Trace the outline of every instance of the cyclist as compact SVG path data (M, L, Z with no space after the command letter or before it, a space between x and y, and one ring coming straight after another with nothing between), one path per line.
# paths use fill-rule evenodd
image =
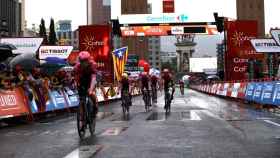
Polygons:
M153 74L151 77L151 86L152 90L153 102L157 103L157 91L158 81L158 77L157 76Z
M125 97L124 96L125 93L128 93L129 94L130 102L129 100L130 104L129 104L131 107L131 96L132 98L130 91L130 82L128 78L128 74L127 73L123 73L122 76L122 78L119 85L118 90L118 94L120 90L121 92L121 98ZM123 99L121 100L124 101Z
M98 111L97 99L95 91L96 79L96 64L93 59L92 61L90 54L86 51L83 51L79 53L79 63L76 64L74 68L76 84L78 91L79 96L82 96L89 95L92 100L95 104L94 103L95 106L95 115Z
M164 69L164 70L162 74L162 78L164 90L164 94L166 94L170 87L171 88L172 88L171 100L172 102L173 98L175 90L175 86L174 82L172 78L172 74L170 73L168 69ZM164 108L166 108L165 106Z
M181 94L184 95L184 81L183 80L179 80L179 83Z
M150 80L149 76L147 72L142 72L144 73L141 73L140 83L141 91L143 95L143 99L146 104L145 97L144 93L145 95L145 90L148 92L146 97L148 98L147 103L148 103L147 106L151 106L150 101L150 97L151 99L149 91Z

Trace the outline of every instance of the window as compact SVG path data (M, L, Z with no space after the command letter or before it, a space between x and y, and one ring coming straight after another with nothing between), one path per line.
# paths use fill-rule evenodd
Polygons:
M157 61L156 66L159 66L159 63Z
M159 60L159 57L156 57L156 60Z

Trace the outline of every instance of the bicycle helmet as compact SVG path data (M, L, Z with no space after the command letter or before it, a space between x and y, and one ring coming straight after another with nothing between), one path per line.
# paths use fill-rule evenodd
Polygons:
M81 51L79 54L79 60L82 61L89 61L91 57L90 53L87 51Z

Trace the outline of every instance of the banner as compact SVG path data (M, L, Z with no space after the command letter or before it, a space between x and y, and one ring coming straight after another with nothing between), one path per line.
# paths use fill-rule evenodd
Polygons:
M280 104L280 81L276 81L278 82L275 82L274 87L273 97L272 101L273 105L275 105L279 106Z
M240 87L240 83L234 83L232 89L231 97L236 98L237 98L238 94L238 91Z
M252 46L250 42L250 40L256 38L258 33L257 22L258 21L242 21L239 20L235 21L227 21L225 24L226 31L227 35L227 45L228 47L227 52L225 58L225 66L226 72L225 74L226 80L242 80L247 79L246 73L248 73L248 62L250 58L255 59L263 60L263 54L257 53L256 52Z
M273 103L273 99L274 85L275 85L274 82L264 82L263 84L263 88L261 98L261 103L264 104L268 104L272 105Z
M280 53L280 46L278 46L274 39L254 39L250 40L251 42L251 43L256 51L256 52L261 53Z
M17 49L12 51L14 52L12 53L16 54L33 53L35 54L38 49L42 43L43 42L43 38L2 38L1 40L0 38L0 43L6 43L14 45Z
M259 103L261 102L261 98L263 86L263 83L255 83L255 87L253 95L253 101Z
M253 100L253 98L255 87L255 83L251 82L253 83L248 83L246 90L245 96L246 100L251 101Z
M246 98L245 97L246 90L247 86L247 84L248 83L244 82L242 84L241 82L239 89L238 90L238 94L237 98L242 99Z
M73 49L73 46L41 46L39 49L39 59L45 59L49 57L55 57L63 59L67 59L68 58L70 54Z
M28 106L26 106L26 101L23 90L19 88L15 88L17 89L9 90L0 90L0 118L12 117L17 116L25 115L29 114Z
M80 51L89 51L93 58L98 64L99 70L106 71L112 73L112 67L110 53L110 34L111 30L109 25L91 25L87 26L80 26L79 29L79 45Z

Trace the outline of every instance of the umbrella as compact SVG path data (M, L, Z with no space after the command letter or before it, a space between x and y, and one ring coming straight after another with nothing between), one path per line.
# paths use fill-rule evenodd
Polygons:
M59 58L55 57L49 57L43 60L41 60L41 66L44 71L49 74L53 74L54 73L63 67L65 67L67 65L67 61L64 59Z
M27 70L31 70L34 66L35 67L39 66L39 60L37 60L34 53L24 53L26 54L21 54L12 59L9 63L9 64L11 68L15 68L16 65L20 65L23 69Z
M182 77L183 82L184 81L188 81L189 80L191 76L187 75L186 75Z
M14 46L15 45L4 43L0 43L0 50L9 50L10 51L18 49Z
M216 75L209 75L211 76L207 76L207 79L221 79Z

